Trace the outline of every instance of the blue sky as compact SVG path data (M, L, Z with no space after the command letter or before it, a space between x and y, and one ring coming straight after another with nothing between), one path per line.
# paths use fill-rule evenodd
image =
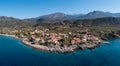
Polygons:
M10 16L18 18L28 18L40 16L46 14L54 13L55 12L61 12L69 14L76 14L83 13L87 13L91 11L97 10L104 11L108 11L116 13L116 12L120 12L120 0L0 0L0 16Z

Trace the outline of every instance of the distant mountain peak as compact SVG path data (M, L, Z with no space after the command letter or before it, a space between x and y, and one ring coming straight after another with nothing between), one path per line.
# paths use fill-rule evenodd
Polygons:
M54 13L51 14L45 15L44 15L36 18L43 19L48 19L53 20L60 19L64 19L68 18L67 14L61 13L62 12L58 12Z
M90 12L86 15L92 14L93 15L101 14L104 14L106 12L100 11L92 11L94 12Z
M49 17L54 19L58 19L67 18L67 15L63 13L61 13L57 12L59 13L50 14Z
M98 18L108 17L112 17L112 13L100 11L92 11L94 12L90 12L82 17L84 19L85 19Z
M41 22L39 21L50 20L58 20L62 21L60 20L74 19L74 20L79 19L93 19L98 18L111 17L120 17L120 13L113 13L101 11L94 11L90 12L86 14L77 14L71 15L59 12L54 13L46 15L41 16L36 18L31 19L31 20L35 21L33 20L38 21Z
M14 20L20 20L20 19L12 17L2 16L0 16L0 21L14 21L12 20L16 21Z
M53 13L51 14L58 15L65 15L65 13L59 12L55 12L57 13Z
M91 11L93 12L88 12L91 13L105 13L102 11Z

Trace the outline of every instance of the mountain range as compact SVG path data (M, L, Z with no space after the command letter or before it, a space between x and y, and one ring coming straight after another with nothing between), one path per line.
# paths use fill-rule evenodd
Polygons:
M108 12L96 11L92 11L94 12L90 12L87 14L80 14L72 15L61 13L56 13L40 16L35 18L23 19L14 18L12 17L0 16L0 28L5 28L5 27L17 29L18 28L19 30L22 26L22 28L29 27L40 27L42 26L51 28L53 27L57 27L62 25L63 27L63 25L65 26L74 27L72 28L76 27L83 26L89 27L87 26L101 26L99 27L106 26L112 26L119 27L120 25L120 13L112 13Z
M59 12L46 15L43 15L35 18L23 19L24 20L28 20L37 21L50 20L60 20L73 19L93 19L98 18L111 17L120 17L120 13L114 13L99 11L92 11L94 12L90 12L86 14L77 14L73 15L75 14L71 15ZM12 17L0 16L0 20L19 20L21 19L17 19Z
M33 18L23 19L19 19L11 17L1 16L0 17L0 22L1 20L4 21L17 21L15 20L19 21L22 20L23 21L27 21L38 22L50 20L55 20L53 21L57 20L61 21L62 20L73 19L71 20L85 19L93 19L98 18L111 17L115 17L119 18L120 17L120 13L114 13L99 11L92 11L94 12L90 12L86 14L79 14L71 15L63 13L58 12L56 13L45 15Z
M72 19L93 19L98 18L111 17L120 17L120 13L113 13L100 11L92 11L94 12L90 12L86 14L78 14L72 15L61 13L55 13L46 15L40 16L36 18L33 19L40 21L38 20L47 20L45 19L50 20L59 20Z

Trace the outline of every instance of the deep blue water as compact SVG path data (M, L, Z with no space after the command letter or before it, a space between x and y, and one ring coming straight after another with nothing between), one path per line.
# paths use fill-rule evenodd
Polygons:
M73 53L65 54L55 53L51 53L39 51L36 50L26 46L19 41L19 40L9 37L4 36L0 36L0 66L120 66L120 39L112 40L109 41L112 43L108 44L104 44L97 48L93 50L81 50L80 52L80 50Z

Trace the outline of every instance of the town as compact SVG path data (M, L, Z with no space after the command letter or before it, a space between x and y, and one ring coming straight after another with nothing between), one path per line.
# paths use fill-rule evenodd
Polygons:
M63 33L59 32L58 33L52 32L51 33L49 29L44 29L40 30L36 29L35 30L27 32L27 31L15 30L11 31L11 34L16 36L15 37L20 39L20 41L21 39L24 44L25 42L25 45L31 46L31 47L45 51L54 52L64 52L62 53L68 52L72 52L79 49L87 49L85 48L92 49L94 48L105 41L101 40L101 38L94 33L90 32L88 29L82 30L80 32L80 30L72 32Z

